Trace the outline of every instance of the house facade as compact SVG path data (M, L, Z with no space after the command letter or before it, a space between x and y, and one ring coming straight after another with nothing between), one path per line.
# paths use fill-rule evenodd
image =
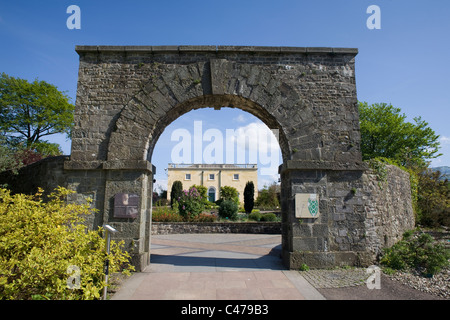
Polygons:
M250 181L254 182L255 190L254 198L256 199L258 195L257 168L257 164L173 164L169 164L168 169L168 185L167 196L170 201L172 185L177 180L182 182L184 191L188 189L193 185L201 185L207 188L208 201L215 202L220 198L220 188L224 186L233 187L237 189L240 203L243 204L244 200L244 191L246 183Z

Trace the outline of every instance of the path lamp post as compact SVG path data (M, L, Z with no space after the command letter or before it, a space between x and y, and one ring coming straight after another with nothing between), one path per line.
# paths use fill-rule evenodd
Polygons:
M107 239L106 244L106 251L107 255L105 263L105 286L103 292L103 300L107 300L107 288L109 272L109 259L108 257L110 252L110 248L111 234L116 232L118 231L109 225L105 225L103 226L106 231L106 235Z

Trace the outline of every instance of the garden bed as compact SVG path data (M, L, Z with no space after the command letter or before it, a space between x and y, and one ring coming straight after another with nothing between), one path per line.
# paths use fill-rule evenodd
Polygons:
M196 233L239 233L262 234L281 234L281 222L199 222L152 222L152 228L151 233L152 235L173 234Z

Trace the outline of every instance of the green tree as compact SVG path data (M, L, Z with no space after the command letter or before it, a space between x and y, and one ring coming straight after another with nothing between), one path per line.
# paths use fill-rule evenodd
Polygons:
M31 83L24 79L11 77L3 72L0 77L0 129L12 137L17 137L21 139L27 148L50 148L42 145L45 141L41 138L58 133L65 133L69 135L73 126L73 117L74 105L70 104L70 99L64 92L60 92L57 87L44 81L35 80Z
M254 184L252 181L248 181L250 182L247 182L245 187L244 190L244 208L246 213L248 214L252 212L254 205Z
M228 186L224 186L220 188L220 195L222 200L231 200L235 202L237 204L239 204L239 201L238 192L236 188Z
M171 193L171 208L174 209L174 205L182 195L183 189L182 182L178 180L172 184Z
M256 206L262 208L275 208L279 207L279 202L277 192L277 187L276 183L271 184L273 185L268 186L264 186L264 188L258 192L258 197L256 201Z
M433 227L438 227L445 226L450 227L450 194L449 183L447 179L443 180L439 178L443 177L440 172L429 169L425 169L418 175L419 179L418 190L418 198L417 202L419 222L422 226Z
M359 111L361 135L361 148L363 159L367 160L379 157L384 157L390 159L403 166L408 167L428 167L426 162L441 155L438 152L440 143L438 142L439 136L429 127L427 122L418 117L414 118L414 123L406 122L406 114L400 114L401 110L385 103L377 103L369 106L366 102L359 102Z

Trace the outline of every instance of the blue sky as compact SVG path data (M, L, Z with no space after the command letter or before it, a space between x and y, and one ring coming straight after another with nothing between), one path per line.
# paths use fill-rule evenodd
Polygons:
M234 1L138 1L70 1L58 0L30 1L16 0L0 2L0 72L32 81L37 78L53 84L67 93L75 103L78 66L78 56L74 50L75 45L237 45L353 47L360 49L356 59L356 75L358 99L369 103L386 102L402 109L411 122L414 117L422 116L441 138L443 156L433 161L432 166L450 165L450 85L449 75L450 69L450 43L448 39L450 31L450 2L446 0L425 1L385 0L348 0L288 1L282 0ZM260 120L237 109L216 111L203 109L184 115L167 128L158 142L152 161L157 167L157 179L163 182L166 178L163 172L171 158L164 150L168 143L177 144L170 140L170 134L176 127L185 126L192 128L194 121L199 119L220 129L245 127ZM68 15L65 10L73 3L81 8L81 30L69 30L66 26ZM365 12L370 5L378 5L381 10L381 30L369 30L365 24L370 15ZM65 141L64 137L55 137L54 141L60 142L65 153L70 155L70 141ZM267 182L274 177L261 177L261 181Z

